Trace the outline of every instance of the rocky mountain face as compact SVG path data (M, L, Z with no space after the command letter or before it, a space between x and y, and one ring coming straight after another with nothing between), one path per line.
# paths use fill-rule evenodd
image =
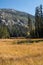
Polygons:
M18 11L11 9L0 9L0 25L4 25L8 27L10 34L12 37L15 36L27 36L28 33L29 35L30 29L28 25L28 16L31 18L32 28L34 28L34 16L31 15L27 13ZM30 25L30 24L29 23L29 25Z

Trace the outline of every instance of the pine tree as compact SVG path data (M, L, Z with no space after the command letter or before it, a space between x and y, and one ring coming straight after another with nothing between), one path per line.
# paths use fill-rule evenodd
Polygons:
M37 38L38 36L38 38L43 36L40 35L42 35L43 23L42 25L43 21L42 20L43 18L42 13L43 15L42 9L42 5L39 6L41 7L36 7L35 14L35 26L36 34L35 32L36 36Z
M1 27L0 25L0 38L10 38L10 35L7 27L2 25Z

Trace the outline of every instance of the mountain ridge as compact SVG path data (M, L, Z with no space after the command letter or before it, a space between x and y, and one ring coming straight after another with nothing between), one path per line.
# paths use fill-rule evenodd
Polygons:
M17 36L24 36L27 35L27 32L30 32L29 27L28 27L28 17L30 17L31 20L31 23L33 28L34 27L34 22L33 21L34 21L34 16L31 15L27 13L24 12L17 11L13 9L0 9L0 24L7 26L10 31L11 36L14 36L14 34L17 34ZM12 34L12 28L15 29ZM16 32L15 31L16 30ZM18 33L17 32L18 31ZM30 24L29 25L30 25ZM13 35L12 35L13 34ZM21 35L22 34L22 35Z

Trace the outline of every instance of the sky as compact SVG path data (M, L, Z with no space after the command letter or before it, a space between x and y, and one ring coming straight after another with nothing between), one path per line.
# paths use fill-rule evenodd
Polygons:
M35 14L35 8L41 4L43 5L43 0L0 0L0 8L8 8L13 9L24 12L29 13L33 15Z

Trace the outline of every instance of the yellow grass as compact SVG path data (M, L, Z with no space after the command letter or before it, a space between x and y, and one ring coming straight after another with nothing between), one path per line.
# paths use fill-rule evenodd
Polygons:
M37 42L39 43L34 42L33 44L14 44L12 43L17 43L19 41L24 41L29 39L0 39L0 65L43 65L43 42Z

